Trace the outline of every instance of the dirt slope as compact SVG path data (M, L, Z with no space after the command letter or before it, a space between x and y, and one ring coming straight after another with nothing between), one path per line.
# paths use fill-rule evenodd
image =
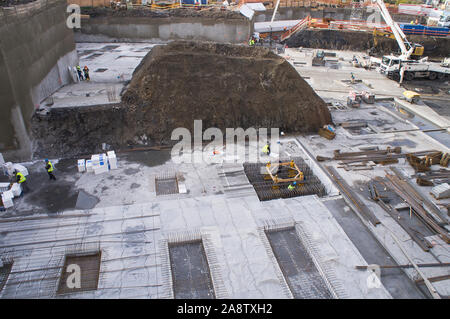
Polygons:
M147 136L162 137L176 127L185 127L191 130L194 119L202 119L204 127L232 128L265 127L278 127L287 132L316 132L318 128L331 121L331 116L325 104L287 61L265 49L234 45L211 43L188 42L180 41L156 47L145 57L134 73L133 78L122 100L132 107L129 116L134 116L139 128L144 129ZM164 129L164 135L160 133Z

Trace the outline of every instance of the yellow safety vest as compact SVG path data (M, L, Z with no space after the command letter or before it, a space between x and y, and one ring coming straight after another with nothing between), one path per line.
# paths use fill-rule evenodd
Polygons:
M26 179L24 175L20 172L18 172L17 175L18 176L20 177L19 182L20 183L22 183L26 181Z
M269 151L269 145L266 144L263 148L263 150L261 150L265 153L268 153Z
M51 162L49 160L48 164L51 166L48 168L48 172L53 172L53 166Z
M292 190L296 188L294 186L290 184L288 187L289 190Z

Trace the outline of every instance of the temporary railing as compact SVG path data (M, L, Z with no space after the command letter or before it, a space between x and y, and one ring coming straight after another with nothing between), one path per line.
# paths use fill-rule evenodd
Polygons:
M308 16L307 17L303 19L297 24L286 32L281 36L281 41L284 41L290 37L294 34L308 27L308 24L311 18L312 17Z

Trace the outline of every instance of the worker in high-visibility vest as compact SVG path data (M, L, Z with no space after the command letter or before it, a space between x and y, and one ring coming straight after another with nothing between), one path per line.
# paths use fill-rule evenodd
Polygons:
M292 191L293 190L295 189L296 182L294 182L288 186L288 190Z
M54 169L53 164L47 159L45 159L46 166L45 167L49 176L49 179L52 180L56 180L56 178L53 173Z
M21 186L22 190L24 193L29 191L29 189L26 180L27 180L23 173L16 170L15 169L16 182Z
M270 145L268 141L264 147L263 146L262 152L267 155L270 155Z

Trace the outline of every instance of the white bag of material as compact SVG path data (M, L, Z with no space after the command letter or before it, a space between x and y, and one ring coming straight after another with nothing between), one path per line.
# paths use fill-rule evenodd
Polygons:
M0 193L4 192L9 190L10 183L0 183Z
M3 192L2 195L2 199L13 199L14 197L13 192L10 190Z
M114 151L109 151L108 153L107 151L108 162L111 170L116 169L117 169L117 159Z
M86 171L88 172L92 172L94 171L93 166L93 164L91 160L86 160Z
M86 171L86 160L82 159L79 159L78 162L77 167L78 165L78 172L82 172Z
M13 176L14 172L14 167L13 163L9 162L8 162L4 164L3 163L4 172L9 176Z
M16 169L17 171L22 173L24 176L28 176L28 172L27 168L20 164L14 164L13 166L15 171Z
M94 168L100 165L100 162L106 162L107 160L106 154L95 154L91 156L91 158L92 164Z
M106 162L101 161L99 165L94 167L94 171L95 175L97 175L103 173L108 172L108 166Z
M5 208L9 208L14 206L13 200L10 198L4 198L2 194L2 199L3 205Z
M5 162L4 158L1 152L0 155L0 165L3 165Z
M14 197L19 197L21 195L22 191L21 185L18 183L14 183L11 188L12 194L13 192Z

